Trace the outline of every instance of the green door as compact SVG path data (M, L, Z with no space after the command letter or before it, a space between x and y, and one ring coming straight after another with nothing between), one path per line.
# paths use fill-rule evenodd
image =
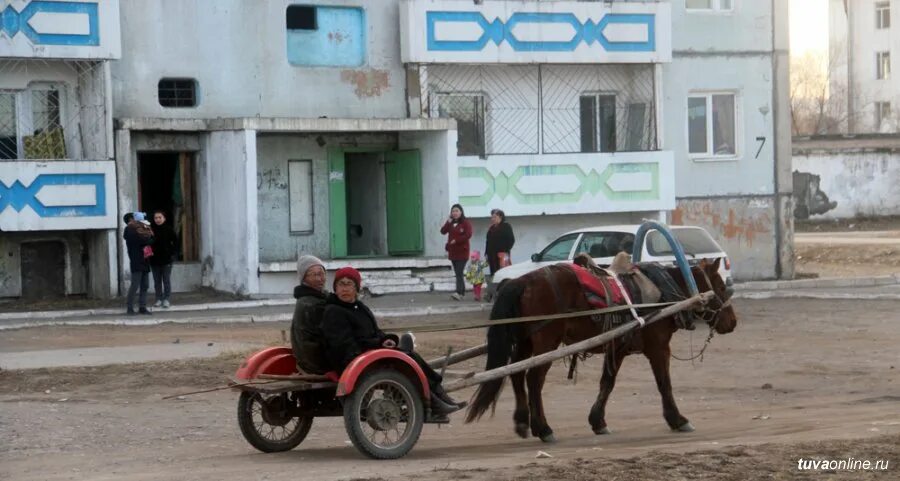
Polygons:
M421 163L418 149L409 151L389 152L384 153L385 164L387 219L387 234L388 252L392 255L413 255L422 253L424 246L422 203Z
M328 149L329 178L329 203L331 256L335 258L346 257L348 253L347 206L345 175L345 161L344 152L340 149Z

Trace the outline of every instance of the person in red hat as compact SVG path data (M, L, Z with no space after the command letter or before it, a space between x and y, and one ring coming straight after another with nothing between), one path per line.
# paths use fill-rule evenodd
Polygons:
M365 351L382 348L398 348L399 339L397 335L384 333L378 326L374 315L370 309L358 299L362 281L360 273L352 267L344 267L335 272L333 287L334 293L328 296L322 319L321 328L325 343L325 353L331 368L338 373L342 372L351 361ZM432 395L431 404L432 412L438 416L444 416L465 407L466 403L455 402L441 387L442 377L429 366L419 355L409 348L404 350L422 369L428 380Z

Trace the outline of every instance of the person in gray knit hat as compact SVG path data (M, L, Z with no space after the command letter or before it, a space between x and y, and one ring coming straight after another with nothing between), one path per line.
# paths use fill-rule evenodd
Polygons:
M329 370L327 361L320 341L322 337L321 328L321 321L327 295L325 290L326 280L326 271L323 262L316 257L308 255L298 257L298 276L301 283L293 289L296 302L291 328L291 337L292 349L299 368L303 371L310 374L323 374Z

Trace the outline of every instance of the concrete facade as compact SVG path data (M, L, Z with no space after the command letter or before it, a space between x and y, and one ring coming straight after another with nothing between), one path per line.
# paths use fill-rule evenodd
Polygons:
M840 105L839 111L847 113L843 128L849 134L888 133L897 132L900 127L898 112L900 105L900 83L895 78L900 73L898 59L900 52L900 2L893 0L829 0L830 79L831 91L839 94L831 99ZM890 56L887 61L888 75L884 78L879 78L879 53L886 53ZM880 19L882 15L888 19L886 24ZM884 110L879 112L880 104Z
M516 2L335 0L306 7L322 7L322 31L304 31L284 27L289 0L257 3L204 0L121 1L124 58L112 66L117 150L128 155L118 160L120 211L135 209L138 197L138 156L148 152L190 152L196 162L200 261L175 265L185 288L200 285L241 293L287 293L297 280L293 268L297 254L310 253L337 263L371 265L370 269L432 269L442 265L445 239L438 231L452 203L462 202L477 228L472 247L481 251L490 208L505 208L518 238L512 259L523 260L566 231L592 225L635 223L648 218L704 225L730 254L739 280L792 277L791 231L791 171L787 92L787 14L785 2L736 2L733 10L721 12L686 11L679 2ZM413 150L420 151L423 243L414 257L386 256L383 179L384 154ZM425 17L439 6L471 16L502 12L504 26L519 12L570 14L581 33L580 43L563 53L563 29L551 22L505 28L479 50L469 42L485 32L461 27L444 46L458 51L439 55L426 44L415 55L407 50L424 31ZM731 153L689 154L689 96L733 96L734 123L729 141ZM349 224L363 234L347 247L371 259L335 255L335 183L356 182L335 167L336 149L342 162L366 161L362 176L374 181L348 198ZM586 96L593 102L609 102L616 133L596 141L616 143L610 151L587 147L579 126ZM160 78L195 79L197 103L192 107L161 107L156 91ZM341 65L327 40L340 30L340 41L365 42L362 65ZM290 176L292 162L309 162L310 206L291 197L304 189ZM458 141L468 137L473 121L484 136L482 155L458 153ZM604 45L594 33L608 14L627 23L610 28ZM475 95L474 122L462 108L447 102ZM305 40L325 47L321 55L298 54ZM300 208L310 209L303 230L293 228ZM616 43L627 43L631 53L616 52ZM516 41L535 44L517 52ZM166 17L167 22L147 22L142 19Z
M0 297L90 296L103 298L117 295L118 266L114 228L118 222L116 171L112 138L112 112L109 62L120 56L119 3L115 0L53 3L24 0L4 6L0 40L0 124L0 252Z

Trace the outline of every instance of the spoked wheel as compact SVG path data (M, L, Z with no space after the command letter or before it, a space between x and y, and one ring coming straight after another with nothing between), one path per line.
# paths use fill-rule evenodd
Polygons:
M287 393L277 394L268 396L253 392L241 392L238 404L238 421L242 434L249 443L257 449L265 453L288 451L299 445L305 438L310 430L313 421L313 417L295 417L288 414L294 402L290 400Z
M346 430L354 446L365 455L377 459L395 459L406 455L416 443L420 435L424 421L424 409L420 391L405 375L392 370L377 370L365 375L354 390L344 402L344 414Z

